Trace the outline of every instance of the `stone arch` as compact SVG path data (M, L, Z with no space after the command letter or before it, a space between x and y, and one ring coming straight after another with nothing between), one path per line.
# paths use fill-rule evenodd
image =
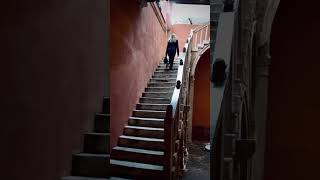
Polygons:
M193 112L194 94L194 84L196 68L198 63L201 59L205 54L210 53L210 46L205 46L197 55L197 56L193 62L192 61L190 66L189 81L189 91L188 100L190 107L189 115L188 116L188 136L188 143L191 143L192 141L192 130L193 122L192 124L193 116ZM209 76L208 79L209 81Z

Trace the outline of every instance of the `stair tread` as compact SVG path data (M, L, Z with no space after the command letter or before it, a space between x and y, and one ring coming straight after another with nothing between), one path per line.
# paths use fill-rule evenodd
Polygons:
M164 98L150 97L141 97L141 98L154 99L160 99L163 100L161 99L170 100L172 99L168 98Z
M171 104L164 104L150 103L139 103L137 104L144 105L151 105L158 106L162 106L166 105L167 106Z
M147 130L160 131L164 131L164 129L162 128L155 128L149 127L135 126L128 125L124 127L126 128L130 128L134 129Z
M151 110L139 110L135 109L132 111L143 112L165 112L167 111L163 111Z
M63 180L109 180L106 178L101 178L91 177L77 176L67 176L60 178Z
M163 166L149 164L139 163L135 162L125 161L110 159L110 164L115 165L128 167L141 169L150 170L162 171L164 170Z
M143 93L154 94L166 94L171 93L169 94L173 93L173 91L169 91L167 92L145 92Z
M164 139L153 138L139 137L135 136L131 136L121 135L120 138L135 140L145 141L158 142L164 142Z
M156 118L150 118L136 117L129 117L129 119L143 120L156 121L164 121L164 119Z
M144 154L159 155L161 156L165 154L164 153L163 151L159 151L149 150L137 148L132 148L120 146L117 146L112 149L114 149L124 151L138 153Z

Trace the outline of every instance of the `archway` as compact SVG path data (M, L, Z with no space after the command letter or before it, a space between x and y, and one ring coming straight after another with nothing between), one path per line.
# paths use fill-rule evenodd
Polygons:
M209 142L210 130L210 83L209 79L210 75L210 47L208 46L200 52L198 56L192 65L190 74L191 80L190 94L191 116L190 114L191 119L190 132L190 136L192 139L204 142Z

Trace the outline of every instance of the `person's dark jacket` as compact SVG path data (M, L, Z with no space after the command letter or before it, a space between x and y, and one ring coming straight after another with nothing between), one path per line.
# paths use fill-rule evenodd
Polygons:
M175 41L168 41L166 52L166 56L167 55L170 57L174 57L177 52L178 57L179 55L179 53L178 40Z

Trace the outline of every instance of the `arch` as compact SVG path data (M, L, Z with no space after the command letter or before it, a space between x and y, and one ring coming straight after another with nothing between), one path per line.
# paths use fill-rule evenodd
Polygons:
M194 77L195 71L197 64L201 58L205 53L210 53L210 45L206 46L199 52L199 53L192 64L190 74L191 77Z
M188 137L188 143L191 143L192 141L192 131L193 124L192 122L193 116L194 92L194 84L196 68L197 65L203 56L209 53L210 53L210 46L208 45L209 46L205 46L201 51L197 53L197 56L191 64L189 76L189 88L188 101L190 106L190 110L188 116ZM208 79L209 81L209 76Z

